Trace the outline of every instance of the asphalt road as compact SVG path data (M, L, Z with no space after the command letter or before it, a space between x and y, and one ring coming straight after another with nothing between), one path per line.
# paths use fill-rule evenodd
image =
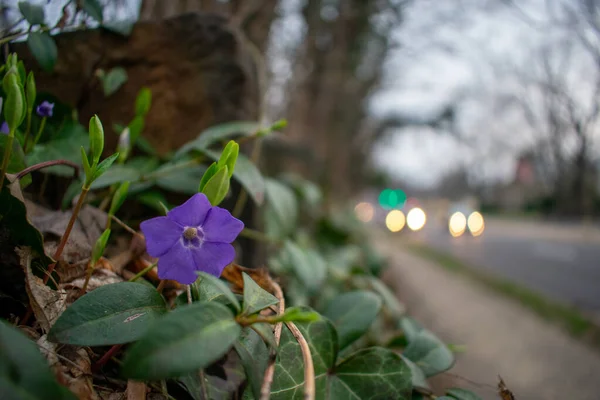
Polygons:
M487 219L485 232L479 237L473 237L468 233L458 238L451 237L446 226L437 221L430 221L422 231L410 235L415 239L423 242L434 249L448 253L468 264L527 287L542 294L551 299L573 306L596 317L600 317L600 230L549 223L495 220Z

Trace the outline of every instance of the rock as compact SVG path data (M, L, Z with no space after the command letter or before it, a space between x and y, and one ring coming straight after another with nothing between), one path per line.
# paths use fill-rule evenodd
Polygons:
M113 152L118 138L112 132L114 123L127 124L133 117L136 94L144 86L150 87L153 95L152 106L142 135L162 154L175 149L195 137L208 126L232 120L254 120L258 118L259 94L256 64L238 36L228 25L224 18L216 15L191 13L165 20L138 23L128 38L100 29L60 34L54 37L58 47L58 61L52 74L42 71L24 43L15 43L14 48L29 69L34 71L39 92L49 92L78 110L81 123L86 127L91 115L98 114L106 130L106 152ZM128 81L114 94L107 99L104 95L101 84L95 74L98 69L108 71L116 66L127 70Z

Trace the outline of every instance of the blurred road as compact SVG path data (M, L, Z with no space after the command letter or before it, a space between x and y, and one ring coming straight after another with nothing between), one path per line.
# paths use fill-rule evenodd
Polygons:
M554 300L571 305L596 317L600 316L600 229L588 226L530 221L519 221L487 218L484 235L474 238L468 233L458 238L451 237L446 226L440 221L429 221L424 230L413 235L414 239L440 251L446 252L472 266L481 268L536 291Z

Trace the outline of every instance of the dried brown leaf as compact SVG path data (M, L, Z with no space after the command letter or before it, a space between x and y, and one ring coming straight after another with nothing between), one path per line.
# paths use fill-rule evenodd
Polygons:
M17 248L16 251L20 258L20 263L25 273L26 289L30 302L30 304L37 320L44 332L48 332L50 328L62 313L66 307L66 291L61 289L55 291L44 284L42 280L33 274L31 268L31 263L33 256L30 247L24 247L22 248Z
M237 264L233 263L223 269L222 277L232 284L232 290L239 293L243 292L243 279L242 272L244 272L250 276L260 287L273 294L273 281L266 268L258 268L256 269L243 267Z
M147 388L145 383L131 380L128 380L127 385L127 400L145 400L146 398Z
M98 268L94 270L94 271L88 283L87 292L89 292L101 286L115 283L124 282L123 278L112 271L107 269L102 268ZM64 285L65 288L75 288L82 289L85 282L85 277L82 277Z

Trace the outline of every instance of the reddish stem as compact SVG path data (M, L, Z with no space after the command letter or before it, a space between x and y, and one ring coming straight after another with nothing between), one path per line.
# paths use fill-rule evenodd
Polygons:
M77 178L79 174L79 167L76 163L66 160L61 159L57 160L53 160L39 163L26 168L21 171L16 175L16 179L19 180L28 174L35 171L45 168L57 165L65 165L69 166L73 168L75 172L75 178Z
M92 367L92 372L96 372L101 369L103 365L104 365L120 350L123 345L121 344L120 344L112 346Z

